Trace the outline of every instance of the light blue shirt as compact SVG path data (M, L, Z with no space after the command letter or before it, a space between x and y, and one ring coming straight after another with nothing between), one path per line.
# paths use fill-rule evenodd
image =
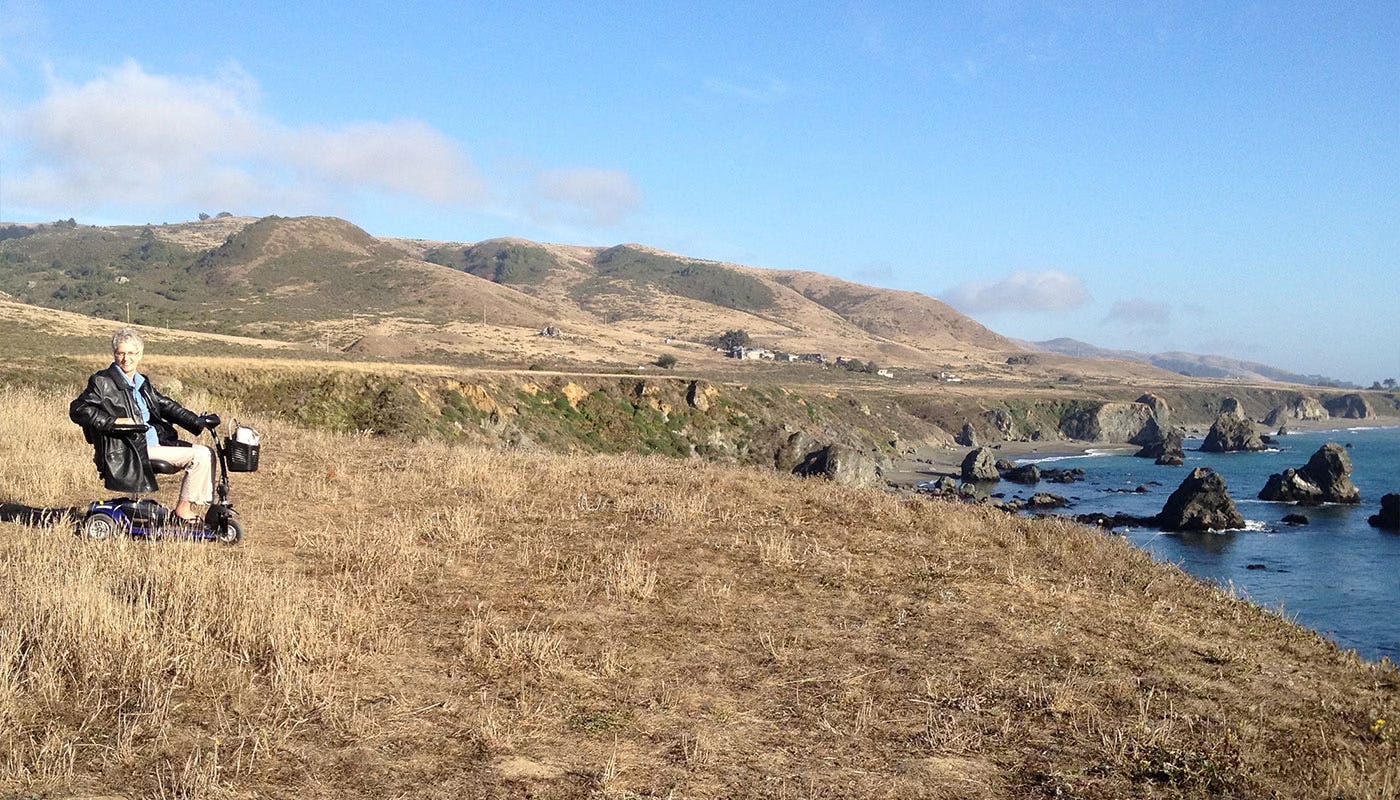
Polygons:
M160 445L155 427L151 423L151 413L143 393L140 390L147 380L137 371L128 378L128 382L132 389L140 416L140 421L147 425L145 436L148 448ZM119 373L126 379L126 373L119 369Z

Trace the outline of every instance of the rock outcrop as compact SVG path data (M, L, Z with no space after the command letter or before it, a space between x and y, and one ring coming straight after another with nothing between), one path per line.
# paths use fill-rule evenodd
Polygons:
M870 455L848 446L840 444L833 444L811 453L794 469L794 473L806 477L823 477L839 484L853 486L874 486L881 482L878 460Z
M788 473L795 472L798 466L803 463L812 452L816 444L807 434L801 431L795 431L790 434L774 452L774 467L777 471Z
M994 458L990 449L983 447L970 451L961 464L961 476L964 481L981 483L995 482L1000 479L1000 474L996 468Z
M1019 434L1015 420L1006 409L995 408L984 411L981 415L988 425L1002 440L1012 440L1017 439ZM979 446L975 444L966 446Z
M1199 531L1237 529L1244 527L1245 521L1229 494L1224 478L1209 468L1200 467L1193 470L1168 499L1162 511L1157 518L1157 524L1166 531Z
M1262 451L1265 446L1251 421L1237 414L1223 412L1214 421L1200 450L1208 452Z
M1368 400L1359 393L1350 393L1326 400L1322 403L1332 417L1351 419L1365 419L1373 417L1375 414Z
M1158 465L1180 466L1184 464L1184 451L1183 447L1186 431L1181 427L1170 427L1164 430L1159 430L1156 438L1142 447L1134 456L1145 458L1153 458Z
M1400 494L1385 494L1381 500L1381 507L1379 513L1368 518L1368 522L1371 526L1386 530L1400 531Z
M1262 422L1271 427L1283 425L1289 420L1320 420L1327 419L1330 415L1321 402L1314 398L1305 396L1299 396L1272 409Z
M1170 423L1171 415L1171 410L1166 400L1158 395L1146 392L1135 401L1149 408L1160 429L1165 430Z
M1245 416L1242 405L1238 399L1233 397L1227 397L1222 400L1220 407L1219 414L1226 415L1231 415L1243 418Z
M1350 477L1353 466L1344 446L1328 441L1309 460L1305 466L1272 475L1258 495L1261 500L1303 503L1318 503L1325 502L1355 504L1360 502L1360 493Z
M958 445L966 447L978 447L979 444L976 432L970 422L965 422L959 434L955 437L955 441Z
M1143 403L1105 403L1066 417L1061 421L1060 429L1065 436L1072 439L1095 442L1125 442L1142 443L1145 430L1149 439L1152 435L1149 428L1154 418L1153 407Z
M705 412L710 409L710 396L715 392L707 382L697 380L690 383L687 390L686 399L688 405L698 411Z

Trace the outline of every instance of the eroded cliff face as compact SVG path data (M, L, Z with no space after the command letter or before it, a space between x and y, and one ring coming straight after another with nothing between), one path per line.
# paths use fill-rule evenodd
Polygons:
M1069 440L1090 443L1129 443L1157 433L1164 421L1201 433L1227 404L1249 419L1260 419L1273 409L1296 400L1297 391L1228 387L1228 392L1121 389L1117 397L1086 388L1080 398L1068 391L989 394L834 390L720 383L661 374L636 376L495 372L443 373L354 369L263 369L224 374L206 367L198 373L170 375L192 387L227 396L249 411L279 416L309 427L390 436L437 437L452 441L560 452L646 453L768 466L788 471L814 451L834 444L877 457L904 455L921 445L956 446L952 431L972 433L984 445L1005 441ZM1400 414L1400 402L1394 394L1371 393L1369 403L1386 414Z

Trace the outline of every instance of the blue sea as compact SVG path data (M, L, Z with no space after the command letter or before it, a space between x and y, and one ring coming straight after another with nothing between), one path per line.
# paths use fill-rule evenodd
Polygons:
M1199 439L1185 442L1186 467L1156 466L1153 461L1119 453L1032 460L1045 467L1081 468L1088 472L1084 481L1065 485L1043 483L1026 489L1053 492L1073 500L1069 514L1124 512L1140 516L1155 515L1192 468L1206 465L1222 475L1248 525L1245 530L1198 534L1171 534L1149 529L1127 529L1127 538L1159 560L1174 563L1193 575L1214 582L1317 631L1368 660L1400 658L1400 534L1371 527L1366 519L1379 511L1381 495L1400 492L1400 428L1352 428L1282 435L1267 452L1218 454L1199 452ZM1255 499L1271 474L1303 466L1317 449L1330 440L1347 446L1353 465L1352 479L1361 491L1361 504L1301 507ZM1307 526L1289 526L1279 521L1288 513L1301 513L1310 519ZM1003 481L997 488L1008 496L1028 497L1031 491L1014 491ZM1147 494L1120 493L1146 485Z

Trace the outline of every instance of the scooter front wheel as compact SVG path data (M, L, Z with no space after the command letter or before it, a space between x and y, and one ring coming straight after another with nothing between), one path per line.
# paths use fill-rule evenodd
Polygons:
M234 519L230 518L223 523L223 527L218 531L215 540L223 544L230 545L239 543L242 539L244 534L244 530L240 522Z

